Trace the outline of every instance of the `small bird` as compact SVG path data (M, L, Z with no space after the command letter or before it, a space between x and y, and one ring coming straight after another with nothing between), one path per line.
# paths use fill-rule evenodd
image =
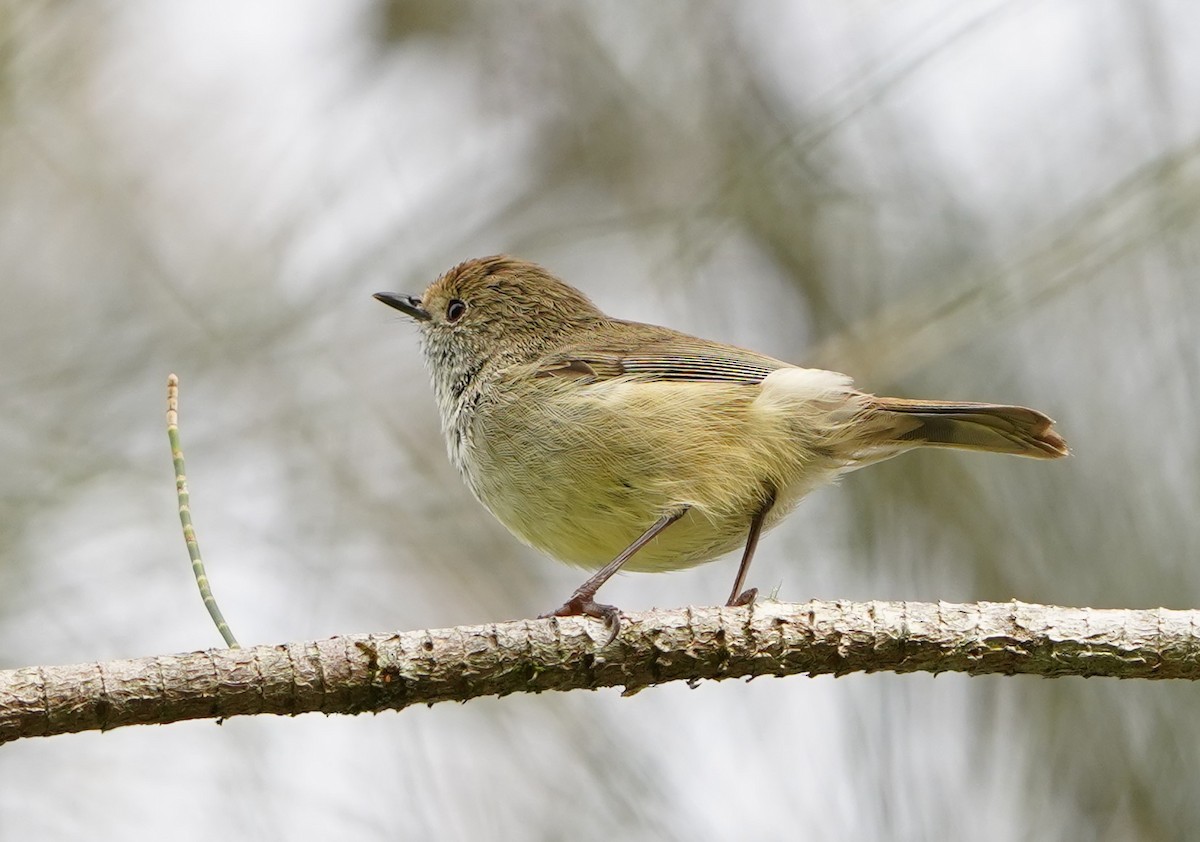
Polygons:
M809 492L842 474L918 447L946 447L1051 459L1068 455L1067 445L1045 414L1019 406L878 397L856 390L846 374L796 366L761 354L661 327L607 317L583 294L538 265L501 254L465 261L443 274L419 296L380 292L374 297L417 321L450 457L477 499L520 540L563 562L597 571L549 616L587 615L605 620L616 636L620 610L595 601L598 589L619 570L666 571L690 567L744 547L727 606L750 604L758 591L743 587L761 533L778 523Z

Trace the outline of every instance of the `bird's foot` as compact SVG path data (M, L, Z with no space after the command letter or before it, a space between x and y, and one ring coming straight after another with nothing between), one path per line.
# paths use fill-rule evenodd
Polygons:
M739 607L752 605L757 597L758 588L751 588L744 591L739 595L730 599L727 603L727 607Z
M539 615L539 619L554 617L577 616L586 616L595 618L603 621L608 629L609 634L603 645L613 642L620 630L620 609L615 606L595 602L591 594L581 594L577 591L571 598L560 607L554 611Z

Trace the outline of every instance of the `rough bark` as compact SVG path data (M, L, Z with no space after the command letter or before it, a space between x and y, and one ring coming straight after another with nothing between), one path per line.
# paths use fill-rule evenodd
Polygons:
M606 629L593 619L557 618L376 635L343 636L318 641L61 666L31 667L0 672L0 740L194 719L269 713L291 715L313 711L350 714L509 693L621 686L627 695L668 681L881 671L1058 676L1197 679L1200 675L1200 611L1067 608L1015 603L812 602L801 604L762 602L750 608L688 608L652 611L624 617L618 639L605 646Z

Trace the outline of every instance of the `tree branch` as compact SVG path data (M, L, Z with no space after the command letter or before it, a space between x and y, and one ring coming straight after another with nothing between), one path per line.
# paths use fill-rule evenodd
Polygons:
M310 642L53 667L32 667L0 672L0 743L20 738L194 719L256 714L357 713L509 693L623 686L627 695L668 681L881 671L1100 676L1127 678L1200 678L1200 611L1067 608L1014 603L811 602L802 604L763 602L748 608L686 608L627 615L613 644L601 646L607 630L591 619L555 618L380 635L351 635Z

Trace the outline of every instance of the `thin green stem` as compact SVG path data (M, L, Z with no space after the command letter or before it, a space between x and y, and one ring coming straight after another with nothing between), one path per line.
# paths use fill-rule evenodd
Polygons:
M224 618L211 589L202 559L190 512L190 499L186 481L186 469L178 431L178 395L179 379L174 373L168 379L167 429L175 470L180 519L196 582L207 610L228 647L234 649L241 648Z

